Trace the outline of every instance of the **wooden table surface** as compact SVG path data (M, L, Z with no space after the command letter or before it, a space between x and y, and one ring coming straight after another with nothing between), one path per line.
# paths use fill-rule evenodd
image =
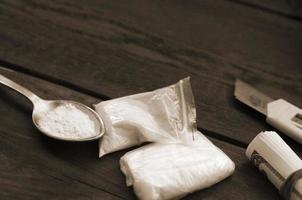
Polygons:
M68 99L82 102L88 105L105 100L155 89L171 84L184 77L190 76L196 101L199 129L236 163L236 171L232 176L210 188L190 194L184 199L236 199L267 200L279 198L278 192L273 186L245 157L245 149L250 141L261 131L275 129L265 123L265 117L235 100L233 96L234 80L238 77L248 82L274 98L281 97L302 108L302 3L297 0L277 0L273 1L251 0L220 0L154 1L136 0L131 1L63 0L0 0L0 66L0 73L27 87L42 97L48 99ZM74 143L63 142L48 138L39 133L31 122L32 105L23 97L1 85L0 95L0 199L136 199L132 189L126 187L124 178L119 169L119 159L127 150L114 153L98 159L98 142ZM281 134L285 141L301 156L302 148L298 143Z

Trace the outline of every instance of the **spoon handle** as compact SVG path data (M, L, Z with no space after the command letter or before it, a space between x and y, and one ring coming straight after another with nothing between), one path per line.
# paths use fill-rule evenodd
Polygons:
M13 89L22 94L26 97L34 104L42 100L42 99L29 90L18 84L11 80L0 74L0 83L1 83Z

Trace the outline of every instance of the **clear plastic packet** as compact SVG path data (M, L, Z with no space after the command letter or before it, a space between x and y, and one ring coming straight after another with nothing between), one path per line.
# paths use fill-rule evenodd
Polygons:
M140 200L159 200L178 199L183 197L188 194L201 189L209 187L231 175L233 173L235 166L233 162L219 149L215 146L205 137L200 133L196 133L194 141L182 143L170 144L153 143L134 150L127 153L120 159L120 166L122 171L126 177L127 186L133 186L135 193Z
M189 132L193 134L196 130L196 114L195 105L189 78L186 78L173 85L152 91L101 102L98 104L94 105L95 109L101 116L104 121L106 130L104 136L100 139L99 152L100 157L106 154L141 144L144 142L176 143L183 139L181 137L186 137ZM190 137L194 137L192 134Z

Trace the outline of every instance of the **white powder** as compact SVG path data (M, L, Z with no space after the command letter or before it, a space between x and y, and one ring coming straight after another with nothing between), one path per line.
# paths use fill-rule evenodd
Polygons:
M95 124L93 120L89 118L89 115L79 109L75 106L71 104L66 104L57 107L53 110L45 114L38 122L41 129L48 133L58 137L65 138L70 138L74 139L81 138L88 138L97 135L97 130L96 132Z

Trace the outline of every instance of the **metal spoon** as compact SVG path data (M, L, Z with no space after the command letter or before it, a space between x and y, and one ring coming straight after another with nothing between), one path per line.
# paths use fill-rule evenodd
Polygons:
M39 97L38 96L22 86L16 83L11 80L0 74L0 83L1 83L17 91L22 94L26 97L32 102L33 106L32 120L35 125L41 132L50 137L61 140L70 141L85 141L94 140L100 138L104 133L105 129L103 121L97 113L86 105L77 102L66 100L45 100ZM88 115L90 119L94 122L96 135L91 137L85 138L72 138L60 137L59 134L51 133L47 132L39 126L39 120L46 115L45 113L49 112L55 109L55 108L65 104L71 104L76 107L80 110Z

